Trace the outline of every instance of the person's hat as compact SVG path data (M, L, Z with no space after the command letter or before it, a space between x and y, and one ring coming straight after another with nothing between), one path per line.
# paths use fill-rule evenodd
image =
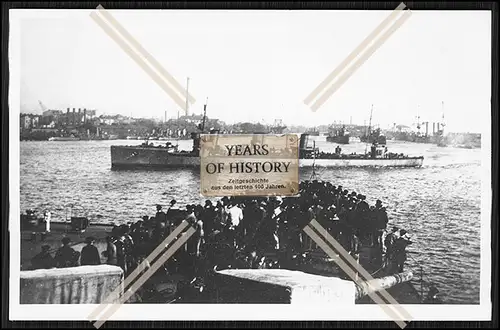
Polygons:
M156 209L159 210L163 209L162 208L162 206L160 205L156 205Z
M89 237L87 237L85 241L87 242L85 243L88 243L95 242L95 238L91 236Z
M205 203L205 205L212 205L212 202L210 200L206 200Z
M173 198L170 202L171 205L176 204L176 200L174 199Z
M149 218L149 216L145 215L141 218L145 221L147 221Z
M381 200L377 199L376 201L376 205L382 205L382 204Z
M400 236L403 236L407 234L407 231L403 229L401 229L399 233L400 233Z

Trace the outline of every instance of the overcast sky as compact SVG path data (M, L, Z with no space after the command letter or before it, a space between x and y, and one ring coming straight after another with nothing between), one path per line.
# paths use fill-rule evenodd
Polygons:
M289 124L319 125L342 121L362 124L369 119L370 107L374 106L373 123L386 127L393 123L411 125L418 113L423 121L439 121L443 101L447 131L480 132L490 121L491 77L491 21L489 12L437 11L415 12L315 114L302 101L391 11L139 11L109 11L182 85L190 76L190 93L198 100L189 111L200 114L208 96L208 115L228 122L257 121L271 123L278 118ZM49 108L85 107L98 109L98 113L120 114L147 117L163 117L166 109L168 117L176 117L179 107L89 16L90 11L51 11L28 11L19 17L20 37L20 102L22 111L40 112L39 99ZM10 72L16 75L16 67Z

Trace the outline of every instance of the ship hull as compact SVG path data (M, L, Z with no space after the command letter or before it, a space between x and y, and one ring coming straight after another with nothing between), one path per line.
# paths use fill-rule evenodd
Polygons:
M176 153L170 152L165 148L130 147L128 146L111 146L111 158L112 168L175 168L196 167L200 167L200 158L187 152L183 153Z
M181 168L199 168L200 164L200 158L187 152L183 153L176 153L170 152L165 148L152 148L142 147L142 148L123 146L111 146L111 161L113 169L132 169L143 168L158 169ZM420 167L423 163L423 157L412 157L408 158L397 158L395 159L381 158L374 159L370 158L350 158L328 159L314 159L308 158L300 159L299 166L304 168L313 166L322 167Z
M396 159L380 158L373 159L369 158L351 158L329 159L300 159L299 164L300 167L312 167L313 165L317 167L389 167L422 167L424 158L422 157L411 157L409 158L400 158Z
M366 137L368 136L362 136L361 138L360 136L360 141L364 143L368 143L371 144L376 143L380 145L385 145L387 141L385 136L374 137L372 136Z
M82 140L80 138L70 137L52 137L47 140L49 141L78 141Z
M329 142L341 144L349 144L349 136L328 136L327 138L326 136L326 141Z

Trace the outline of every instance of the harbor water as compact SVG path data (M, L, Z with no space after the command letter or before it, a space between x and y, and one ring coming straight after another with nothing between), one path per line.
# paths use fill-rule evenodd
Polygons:
M327 180L346 189L366 195L370 206L379 198L387 207L391 226L396 225L407 230L415 243L409 247L410 253L408 262L418 278L420 264L428 278L436 284L444 301L451 304L479 304L480 262L481 153L481 149L463 149L405 142L388 141L389 151L414 156L421 155L425 156L423 168L370 168L316 169L318 179ZM180 206L205 201L199 191L199 170L169 170L161 171L133 170L119 171L111 170L110 145L139 144L143 141L116 140L112 141L70 141L66 142L24 141L20 143L20 210L35 209L41 213L46 209L50 209L54 222L68 219L72 214L86 216L96 223L124 223L137 221L144 215L154 216L156 204L168 205L170 199L176 199ZM341 146L344 153L363 153L367 146L359 142ZM333 152L336 144L319 141L315 145L324 151ZM301 180L311 179L311 169L301 169ZM192 141L179 141L180 148L190 150ZM153 141L157 145L165 141Z

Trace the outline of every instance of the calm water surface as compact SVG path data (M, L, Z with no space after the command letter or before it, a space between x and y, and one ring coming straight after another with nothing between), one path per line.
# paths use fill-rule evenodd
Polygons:
M411 247L410 266L414 268L417 278L420 264L431 281L436 282L446 303L479 303L481 170L481 149L442 148L432 145L388 141L389 151L415 155L424 155L424 166L420 168L396 169L318 169L317 173L321 179L342 185L347 190L365 194L370 205L380 198L387 206L391 225L397 225L408 230L415 242ZM34 142L21 142L20 153L20 203L22 211L30 208L42 211L46 208L51 209L53 220L65 220L71 213L84 215L97 222L134 222L144 215L154 215L156 203L166 205L174 197L181 206L188 203L201 202L205 199L199 195L199 171L187 170L152 171L141 170L127 171L111 171L110 146L114 144L139 144L143 141L120 141ZM353 143L342 147L344 152L365 152L365 144ZM325 142L316 142L319 149L332 152L336 145ZM311 178L311 170L301 170L301 180ZM190 149L192 141L180 141L180 148Z

